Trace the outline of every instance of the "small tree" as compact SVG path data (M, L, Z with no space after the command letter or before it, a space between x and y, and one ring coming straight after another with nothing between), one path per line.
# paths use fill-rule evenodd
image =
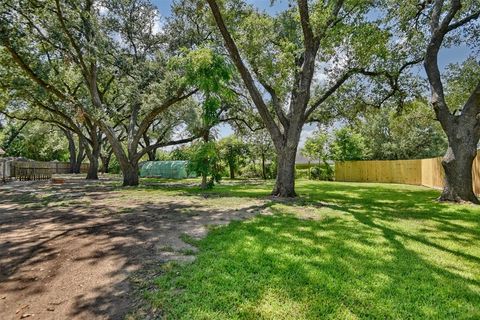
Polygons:
M164 157L166 158L161 160L190 160L192 151L190 147L185 146L181 146L172 150L168 155Z
M313 160L318 160L318 169L320 169L320 165L322 161L328 166L326 162L328 141L328 134L317 131L312 134L314 135L307 138L305 142L304 146L301 151L301 154L309 160L308 167L309 178L312 178L311 174L312 174L310 166L310 162Z
M207 179L208 175L213 173L212 169L217 165L215 159L218 158L218 152L214 143L210 143L211 134L210 129L219 123L219 118L224 108L222 103L227 102L233 98L233 92L228 88L228 84L231 78L232 70L224 58L220 55L207 48L201 48L196 50L189 52L183 57L178 58L178 63L183 66L186 72L185 79L187 83L198 88L202 94L200 98L201 100L202 111L199 119L200 125L194 129L203 140L204 147L196 149L193 156L194 162L203 161L203 165L195 164L196 172L202 174L202 188L206 188L213 185L214 179L212 178L207 184Z
M363 136L355 132L351 129L347 127L343 127L343 128L336 130L334 134L334 139L330 147L330 154L333 160L339 161L360 160L364 159L368 157L369 150L366 146Z
M247 144L248 151L247 152L249 160L255 167L256 160L260 160L261 168L261 177L265 180L268 178L274 178L276 175L276 155L274 146L272 141L267 131L265 130L259 130L248 133L250 134L245 135L245 140Z
M327 153L328 135L322 132L316 131L312 136L307 138L303 148L300 153L311 161L312 160L318 160L319 164L322 160L326 160Z
M229 136L219 141L220 153L221 151L221 156L229 167L229 173L230 179L235 179L235 173L244 162L245 155L247 151L247 146L241 141L233 136Z
M192 146L191 154L188 169L189 172L194 172L202 176L202 181L201 188L203 189L212 188L215 182L219 182L221 178L221 172L220 159L219 152L217 146L212 140L208 142L198 142ZM208 176L210 179L207 181Z

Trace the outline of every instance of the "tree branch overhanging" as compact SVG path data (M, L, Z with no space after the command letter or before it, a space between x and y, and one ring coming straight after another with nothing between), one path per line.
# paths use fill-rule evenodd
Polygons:
M265 123L268 130L274 139L274 141L280 141L283 135L272 117L264 100L260 92L256 86L253 78L250 72L244 64L237 46L226 26L218 5L215 0L207 0L208 4L210 8L216 23L224 40L226 47L250 94L260 115Z
M166 142L158 142L147 147L142 150L135 155L135 160L138 160L137 161L144 155L148 152L159 148L164 147L176 145L183 144L194 141L194 140L200 138L197 136L192 136L187 138Z

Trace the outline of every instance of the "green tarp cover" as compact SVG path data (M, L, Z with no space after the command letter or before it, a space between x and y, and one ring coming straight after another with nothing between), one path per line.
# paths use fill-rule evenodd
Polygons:
M165 178L180 179L189 177L193 177L197 176L193 173L188 174L187 171L188 161L148 161L141 164L140 170L140 177L158 177Z

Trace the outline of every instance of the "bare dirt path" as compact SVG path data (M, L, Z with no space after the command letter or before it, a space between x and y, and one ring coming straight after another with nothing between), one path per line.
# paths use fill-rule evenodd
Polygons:
M208 201L196 196L178 195L166 195L159 191L122 190L114 187L115 182L105 181L94 183L76 179L68 179L64 185L53 185L48 182L19 182L0 186L0 319L119 319L123 319L138 303L138 296L133 291L132 274L150 269L172 259L186 261L192 260L191 252L196 249L183 241L184 234L196 238L203 237L207 232L207 225L228 223L231 219L242 219L252 216L261 208L261 203L250 199L238 202L225 199Z

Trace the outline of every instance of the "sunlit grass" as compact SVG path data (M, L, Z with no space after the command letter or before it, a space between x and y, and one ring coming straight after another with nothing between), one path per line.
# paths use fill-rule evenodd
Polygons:
M271 214L213 229L206 238L198 242L199 252L193 264L175 267L156 279L158 291L147 294L150 301L166 313L167 318L200 319L466 319L480 319L480 209L474 206L445 204L436 202L439 192L425 188L401 185L335 183L327 182L297 181L298 200L287 202L270 201L268 197L273 183L221 185L207 192L191 187L178 186L175 192L196 197L206 193L217 199L250 198L266 199ZM166 190L158 186L150 190L162 193Z

